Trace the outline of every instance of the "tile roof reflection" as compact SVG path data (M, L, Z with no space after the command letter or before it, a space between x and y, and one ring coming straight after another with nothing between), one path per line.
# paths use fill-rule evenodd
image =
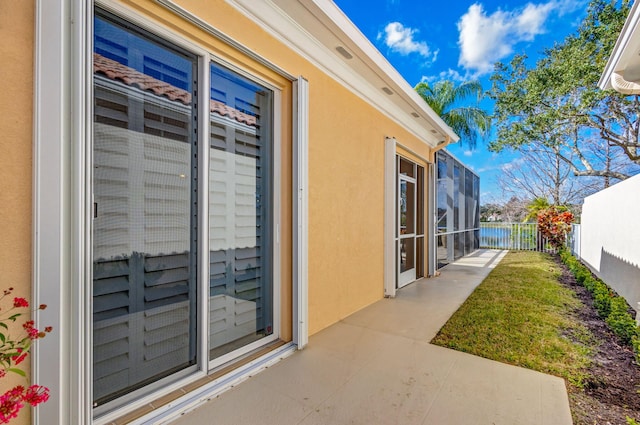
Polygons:
M100 74L111 80L121 82L128 86L135 87L143 91L149 91L158 96L166 97L170 100L180 102L186 105L191 105L191 93L145 74L106 57L94 52L94 74ZM221 116L225 116L238 122L251 126L256 126L256 117L242 112L223 103L215 100L210 100L210 111Z

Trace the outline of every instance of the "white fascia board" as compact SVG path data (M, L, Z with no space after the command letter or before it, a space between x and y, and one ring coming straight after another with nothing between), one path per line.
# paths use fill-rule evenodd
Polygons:
M417 138L433 148L443 141L454 142L460 139L425 102L343 13L337 6L326 0L300 0L293 3L284 11L271 0L257 2L253 0L225 0L279 41L307 60L364 100L410 132ZM305 13L326 27L335 27L345 34L332 33L347 45L356 46L360 52L355 52L353 60L358 60L382 78L394 94L390 96L359 74L346 62L340 59L331 46L325 45L299 23L293 15L297 13ZM403 110L391 99L396 95L405 102L407 108L419 114L419 119ZM310 11L309 6L322 12L322 16L318 17ZM436 130L436 134L431 133L432 128ZM289 71L294 74L295 69Z
M612 89L611 80L612 76L616 71L620 71L625 69L628 61L633 59L638 60L634 53L628 50L632 41L640 36L640 32L638 27L640 22L640 2L635 1L626 20L609 59L597 85L603 90Z
M408 97L408 101L413 104L417 111L422 112L433 127L446 135L454 142L460 139L453 131L426 103L408 83L404 78L397 70L366 37L348 17L332 1L322 0L299 0L304 3L311 3L321 10L328 19L343 31L349 40L353 41L366 56L371 63L371 67L376 66L382 71L397 88L394 92Z

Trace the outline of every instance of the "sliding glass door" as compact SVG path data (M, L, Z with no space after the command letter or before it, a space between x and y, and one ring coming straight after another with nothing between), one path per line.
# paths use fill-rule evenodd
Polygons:
M194 93L196 86L196 57L126 26L114 18L99 13L95 19L94 62L93 216L93 289L94 405L98 406L159 379L196 364L197 298L196 272L197 204L197 182Z
M273 113L274 91L237 71L211 63L209 79L200 78L197 71L203 59L105 12L96 10L93 60L94 84L92 237L93 249L93 402L98 411L115 407L196 370L209 371L279 337L274 325L273 238ZM200 115L206 112L210 134L199 134ZM198 105L199 91L209 92L206 108ZM208 350L207 359L201 356L203 344ZM209 255L198 255L198 247Z
M271 208L269 203L271 182L271 116L272 92L218 65L211 65L211 96L209 170L210 273L210 319L209 338L210 360L223 363L228 354L241 347L252 347L253 343L273 334L273 286L271 280Z

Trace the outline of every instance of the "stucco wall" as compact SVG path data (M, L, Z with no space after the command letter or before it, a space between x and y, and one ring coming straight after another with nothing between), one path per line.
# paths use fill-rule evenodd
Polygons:
M176 2L252 51L294 75L302 75L309 80L310 89L309 206L309 332L313 334L383 297L384 159L384 137L394 137L400 143L425 158L430 157L430 150L407 131L328 76L321 70L277 41L223 1L176 0ZM3 48L18 59L10 66L1 69L12 77L3 79L11 104L2 106L7 110L1 117L17 135L9 153L2 155L4 179L12 189L1 195L16 197L17 201L8 200L2 205L13 205L11 216L1 222L10 229L9 236L2 241L3 261L10 262L27 287L30 267L31 157L31 105L33 4L18 1L19 6L11 5L12 14L0 31L11 36L3 37ZM265 67L244 57L238 52L149 0L130 0L122 2L154 22L208 50L215 55L281 87L284 99L291 99L291 89ZM291 237L286 225L281 236L283 243L282 267L283 273L283 328L290 327L290 306L291 258ZM291 111L289 102L283 102L283 164L291 164ZM283 173L282 178L282 223L291 223L291 174ZM17 10L21 8L26 16L23 20L14 18ZM24 35L24 41L15 42L16 35ZM15 69L20 64L25 69Z
M245 46L293 75L302 75L309 80L310 115L309 122L309 333L313 334L383 297L384 161L384 136L395 137L397 141L425 158L429 157L430 149L366 102L329 77L324 72L277 41L223 1L203 3L197 0L179 0L178 3ZM222 54L233 56L233 51L217 47ZM182 24L175 27L181 30L189 27ZM148 7L148 2L137 2Z
M34 5L32 1L22 1L0 0L0 56L2 63L0 67L0 90L2 94L0 102L0 180L2 187L0 191L0 269L1 273L0 290L10 287L15 287L15 293L30 298L31 278L31 203L32 177L32 135L33 61ZM0 389L2 393L15 384L25 385L25 379L12 375L0 380ZM25 408L15 423L29 423L29 409ZM27 362L22 364L28 366Z
M626 299L631 306L637 310L640 299L640 226L638 226L638 216L640 209L640 174L586 198L582 209L580 250L582 259L599 277Z

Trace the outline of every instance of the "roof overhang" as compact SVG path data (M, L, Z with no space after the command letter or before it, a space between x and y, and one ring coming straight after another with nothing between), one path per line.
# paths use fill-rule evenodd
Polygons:
M635 1L632 7L617 41L598 84L602 90L613 89L624 94L640 94L640 2Z
M226 0L273 36L409 131L429 146L434 147L456 142L460 139L426 103L400 74L334 3L328 0Z

